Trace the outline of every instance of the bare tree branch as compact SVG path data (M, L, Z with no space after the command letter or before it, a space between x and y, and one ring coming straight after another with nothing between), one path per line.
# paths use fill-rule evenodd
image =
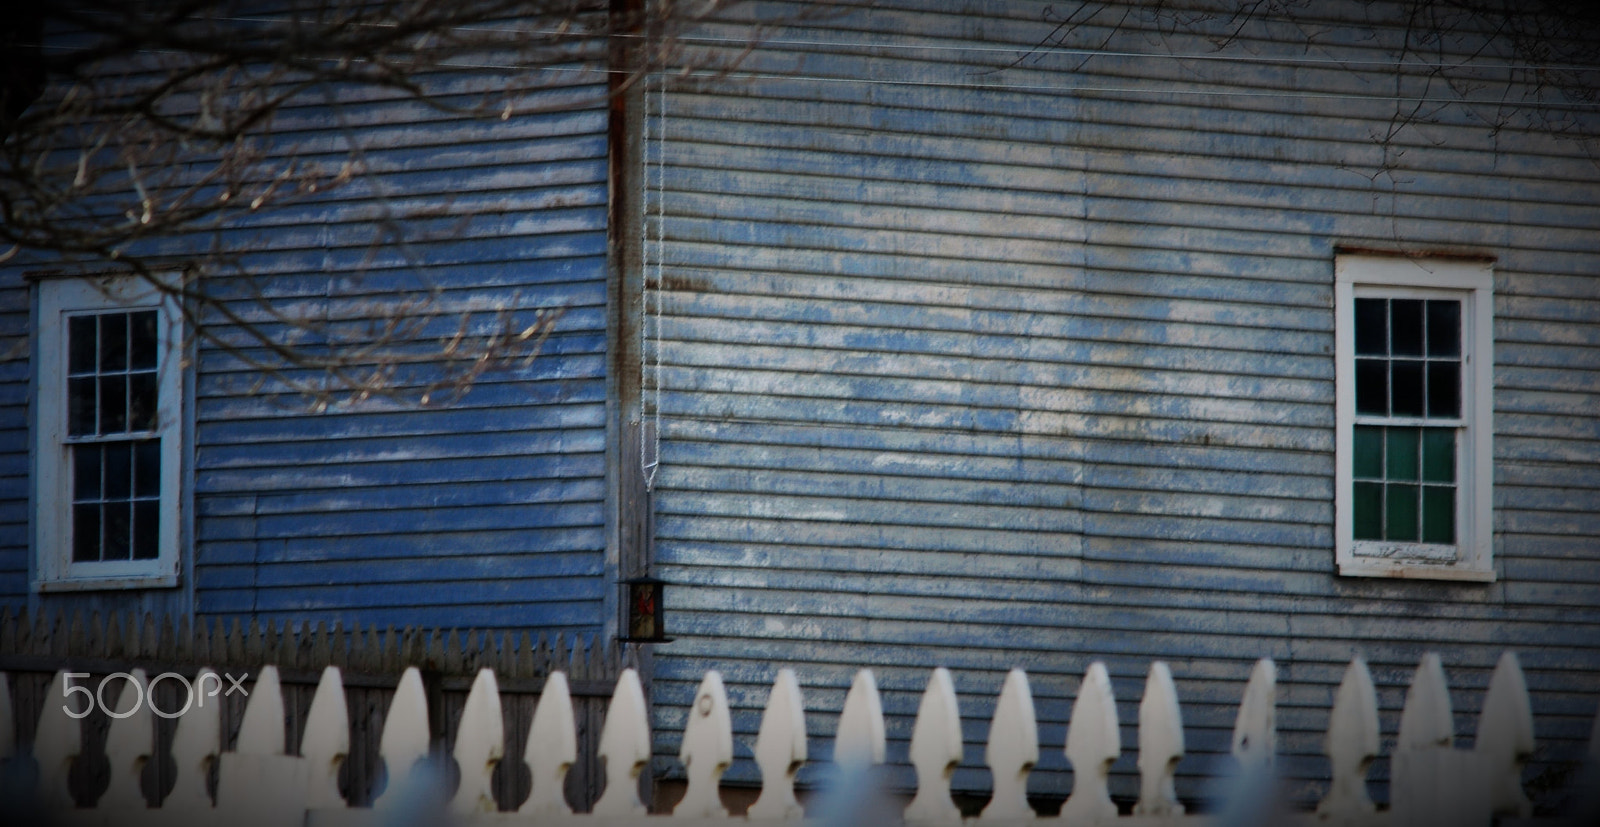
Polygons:
M464 307L428 280L418 244L451 238L475 211L436 196L418 199L388 193L364 153L360 128L343 122L345 107L363 103L411 101L443 114L492 122L532 113L604 106L607 41L615 32L650 31L650 68L672 61L674 33L721 8L722 1L652 4L649 19L619 19L602 0L69 0L42 6L9 34L0 113L0 256L25 255L40 267L134 274L179 298L194 335L318 408L382 395L429 403L460 394L487 371L528 363L548 341L564 308ZM370 261L381 247L398 255L420 283L403 296L346 302L341 314L359 325L282 309L245 263L246 231L271 232L274 216L325 206L352 209L339 193L360 182L358 214L374 229ZM295 122L311 110L339 120L343 147L297 135ZM440 367L420 384L401 382L405 367ZM587 77L589 94L540 95L545 88L571 89Z

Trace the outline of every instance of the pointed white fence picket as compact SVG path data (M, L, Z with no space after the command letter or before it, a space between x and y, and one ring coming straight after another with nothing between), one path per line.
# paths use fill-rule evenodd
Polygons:
M265 666L252 687L234 751L221 751L221 705L199 703L179 717L173 745L177 782L159 809L147 807L138 780L151 751L152 720L148 706L112 720L106 742L111 782L93 809L73 809L66 776L81 747L80 722L66 715L66 704L47 703L33 746L42 804L60 811L62 824L89 825L225 823L233 827L413 823L442 783L426 763L430 732L423 684L415 667L403 674L385 721L380 750L390 780L369 809L347 807L337 788L340 766L350 748L349 724L339 669L327 667L312 702L297 755L285 742L284 708L275 667ZM1520 785L1520 767L1534 749L1531 711L1516 655L1505 653L1491 678L1472 751L1456 749L1448 691L1437 655L1425 655L1408 690L1394 756L1389 810L1379 811L1366 793L1366 775L1379 750L1377 701L1369 671L1360 657L1351 662L1336 696L1324 747L1332 768L1331 786L1314 813L1274 816L1272 823L1397 827L1428 824L1489 825L1495 816L1527 817L1531 808ZM453 754L461 778L450 798L435 801L457 823L570 823L584 827L610 827L652 821L638 797L638 778L651 758L651 740L642 687L631 668L619 678L599 741L608 784L590 814L572 815L562 792L566 773L576 760L576 723L564 673L550 674L533 718L524 756L533 780L532 794L516 813L497 813L490 777L504 757L501 700L491 669L480 671L461 713ZM1175 797L1173 774L1185 750L1178 693L1166 663L1152 663L1139 710L1140 794L1132 816L1120 816L1106 786L1109 767L1123 752L1111 684L1103 663L1090 665L1074 705L1063 752L1075 769L1075 786L1055 821L1063 825L1192 826L1217 822L1213 816L1186 814ZM960 824L962 817L951 799L950 778L963 756L958 702L948 670L934 669L922 699L909 748L919 785L903 816L912 824ZM996 703L985 760L994 777L994 795L977 820L987 823L1019 823L1039 819L1025 799L1027 776L1038 759L1037 725L1027 675L1012 669ZM729 817L718 794L718 782L734 758L731 718L721 676L707 672L690 709L680 754L689 782L670 819L724 823ZM773 686L754 750L764 786L747 817L751 822L803 819L793 787L797 770L808 757L801 692L793 671L784 668ZM1231 749L1244 775L1269 772L1275 757L1275 666L1264 658L1250 676L1236 720ZM885 732L881 705L871 671L856 676L839 719L834 760L857 770L885 761ZM0 760L13 758L11 703L0 690ZM67 678L57 672L50 697L66 701ZM217 766L216 799L207 792L206 771ZM1599 716L1589 754L1600 759ZM143 691L147 677L137 669L131 674Z

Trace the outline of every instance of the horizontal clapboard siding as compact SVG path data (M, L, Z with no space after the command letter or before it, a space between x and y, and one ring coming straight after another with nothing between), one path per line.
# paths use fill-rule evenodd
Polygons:
M1348 3L1302 11L1321 34L1309 60L1301 27L1264 18L1224 30L1229 14L1165 25L1157 47L1149 10L1112 5L1067 28L1041 3L899 3L743 6L704 34L742 45L753 21L812 14L767 36L729 79L649 91L649 290L647 399L662 415L656 547L678 641L659 651L654 697L661 755L671 755L701 671L722 670L740 738L753 737L776 668L795 666L818 732L827 733L855 669L872 666L884 691L895 783L911 787L907 739L929 668L950 666L961 698L967 753L955 786L987 790L981 747L1005 669L1028 668L1042 726L1041 761L1030 790L1058 797L1070 789L1063 728L1087 662L1106 659L1129 734L1150 660L1170 662L1191 729L1178 792L1204 798L1200 779L1223 765L1235 711L1253 658L1278 661L1282 767L1298 800L1313 801L1327 778L1319 740L1344 664L1358 652L1371 663L1391 736L1411 672L1424 649L1442 653L1466 733L1501 649L1518 650L1533 692L1542 751L1528 775L1554 774L1581 749L1600 689L1600 356L1600 185L1581 148L1533 129L1487 129L1477 107L1445 106L1384 142L1400 95L1422 94L1428 71L1408 66L1400 86L1384 66L1405 19L1395 5ZM1340 578L1334 574L1333 256L1339 247L1480 253L1496 258L1496 567L1492 586ZM1114 793L1137 795L1132 751L1115 765ZM753 769L735 764L732 781L753 782Z
M0 604L18 605L25 601L28 591L29 508L30 472L29 390L31 357L29 351L30 311L29 294L16 269L0 269Z
M524 367L487 373L460 399L446 392L426 406L376 399L315 414L282 381L262 381L246 361L222 347L256 347L242 333L219 327L219 343L202 343L196 385L196 607L199 613L392 624L596 631L602 623L605 360L606 115L604 86L593 73L554 73L520 95L519 105L538 110L504 120L467 117L407 100L375 98L342 103L338 119L316 105L288 111L280 122L286 142L341 161L346 151L340 119L361 142L368 174L324 198L272 213L242 232L263 238L243 259L249 271L265 277L274 313L322 314L358 330L419 294L432 296L431 317L420 327L413 350L428 354L468 316L482 327L501 309L514 310L526 325L539 307L563 313L541 357ZM252 285L223 283L240 315L275 332L272 319L251 303ZM394 387L417 390L440 376L441 365L427 362L397 371ZM386 214L425 213L402 224L403 244L375 242ZM469 90L476 81L443 76L432 80L443 91Z
M332 171L353 163L358 173L343 185L250 215L213 234L152 239L144 250L182 262L220 245L237 263L203 285L262 335L317 353L319 339L281 323L284 318L321 319L358 344L398 313L416 327L398 349L423 360L398 367L390 384L402 399L375 398L318 411L290 383L319 384L320 373L292 368L266 376L253 363L275 361L258 337L211 314L193 365L193 534L179 601L112 592L44 598L71 609L154 608L212 616L413 626L512 628L593 634L603 627L608 126L607 79L596 63L604 49L548 71L490 74L469 66L413 77L429 101L386 90L340 88L296 96L274 119L268 153ZM28 600L28 309L24 254L0 272L0 601L14 605ZM468 320L468 334L490 333L503 311L528 326L540 309L561 315L537 360L485 373L459 399L446 390L419 406L417 393L446 374L440 347ZM514 111L477 112L485 92L508 85Z

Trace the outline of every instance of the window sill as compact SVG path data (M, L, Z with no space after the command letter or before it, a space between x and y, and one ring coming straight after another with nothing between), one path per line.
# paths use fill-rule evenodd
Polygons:
M106 577L42 580L32 583L34 592L43 593L74 592L104 590L116 590L169 588L178 586L178 577L174 574L162 575Z
M1495 581L1496 575L1493 569L1482 569L1453 564L1432 564L1376 559L1359 559L1338 564L1340 576L1421 580L1431 580L1486 583Z

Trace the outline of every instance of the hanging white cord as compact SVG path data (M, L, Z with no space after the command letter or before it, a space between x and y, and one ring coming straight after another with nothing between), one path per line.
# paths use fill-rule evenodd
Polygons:
M654 369L651 377L653 397L649 413L651 428L645 429L644 391L641 387L640 459L646 490L651 491L660 464L661 336L661 284L664 241L664 144L665 122L665 80L658 79L656 116L660 125L656 137L655 177L656 235L653 290L647 275L650 270L648 220L641 222L641 230L645 237L641 239L641 277L642 305L640 363L641 384L649 366L651 338L652 332L654 339ZM648 180L650 155L650 130L649 79L647 74L644 92L645 146L646 176Z
M644 425L645 421L644 367L646 362L645 349L648 345L647 312L643 303L647 297L647 275L650 264L649 231L648 227L649 207L647 202L641 206L640 237L640 247L641 263L638 287L641 298L641 314L639 331L640 349L640 415L637 428L639 457L642 474L650 469L650 459L647 452L648 443ZM648 180L649 164L651 119L649 86L650 80L649 71L645 68L643 77L642 112L643 137L642 148L644 155L641 162ZM647 491L651 483L651 474L645 473ZM648 198L648 184L643 192Z
M663 335L662 328L664 295L663 268L664 262L665 206L664 187L667 116L665 88L667 83L664 75L658 84L658 118L660 125L660 134L658 138L656 198L657 202L656 243L654 303L655 312L653 353L655 363L653 392L655 396L653 410L654 425L653 432L655 465L659 469L660 459ZM651 483L655 475L654 469L651 474Z

